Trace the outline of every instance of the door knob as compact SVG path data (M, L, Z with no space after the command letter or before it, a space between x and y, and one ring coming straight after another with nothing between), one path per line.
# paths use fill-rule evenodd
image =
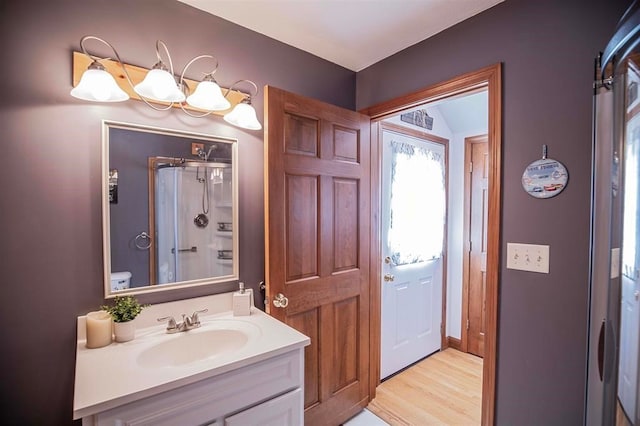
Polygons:
M384 275L384 281L389 282L395 281L394 280L394 275L388 273Z
M288 305L288 298L283 295L282 293L278 293L274 298L273 303L275 307L282 308L286 308Z

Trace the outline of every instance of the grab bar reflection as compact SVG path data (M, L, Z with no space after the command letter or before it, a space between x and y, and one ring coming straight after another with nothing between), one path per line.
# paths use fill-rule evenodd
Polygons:
M197 252L197 247L195 246L190 247L192 248L186 248L178 249L178 252ZM175 254L175 248L172 248L171 251L172 254Z

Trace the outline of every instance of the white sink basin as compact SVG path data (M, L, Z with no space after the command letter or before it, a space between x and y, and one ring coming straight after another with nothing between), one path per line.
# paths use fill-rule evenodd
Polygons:
M162 341L142 351L137 358L137 363L145 368L176 367L195 362L234 352L244 347L249 341L249 334L243 330L219 328L198 329L165 336Z

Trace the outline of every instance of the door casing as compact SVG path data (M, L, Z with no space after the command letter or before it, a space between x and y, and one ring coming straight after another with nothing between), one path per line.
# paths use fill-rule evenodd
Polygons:
M478 70L467 73L408 94L364 109L359 111L372 117L371 134L372 141L379 140L381 131L381 120L404 110L428 103L485 88L488 92L488 113L489 185L486 309L485 355L483 365L482 404L482 425L493 425L495 421L495 400L497 349L499 276L500 264L501 182L502 108L502 64L498 63ZM381 154L377 143L371 143L371 236L370 283L380 283L380 220L379 213L381 204L380 187ZM380 311L381 303L380 286L370 285L370 374L370 399L375 398L375 390L380 382Z

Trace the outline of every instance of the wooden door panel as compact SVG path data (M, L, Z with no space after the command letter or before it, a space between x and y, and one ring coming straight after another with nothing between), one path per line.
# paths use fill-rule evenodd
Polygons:
M287 282L318 275L318 269L319 237L318 233L319 183L319 176L304 176L287 174L285 178L286 206L286 278Z
M350 385L357 382L358 376L358 297L353 297L338 302L333 305L333 317L332 326L334 330L341 330L341 333L334 333L333 336L334 343L333 360L330 370L332 374L330 389L333 395Z
M339 160L356 163L359 163L360 145L358 131L354 129L343 128L339 126L334 126L334 139L333 137L334 144L333 149L334 155L334 159Z
M269 313L310 337L312 344L305 349L305 424L336 425L346 420L368 401L369 381L369 295L370 159L369 120L366 116L272 88L266 87L265 168L266 265L267 297L271 302L277 293L283 293L290 301L286 308L266 307Z
M319 150L318 146L319 124L318 120L291 114L285 114L285 152L297 155L303 155L317 157Z
M333 178L333 183L333 230L334 234L333 255L334 259L333 264L333 272L339 272L358 268L359 249L357 228L358 230L358 197L359 193L358 186L358 180L354 179Z

